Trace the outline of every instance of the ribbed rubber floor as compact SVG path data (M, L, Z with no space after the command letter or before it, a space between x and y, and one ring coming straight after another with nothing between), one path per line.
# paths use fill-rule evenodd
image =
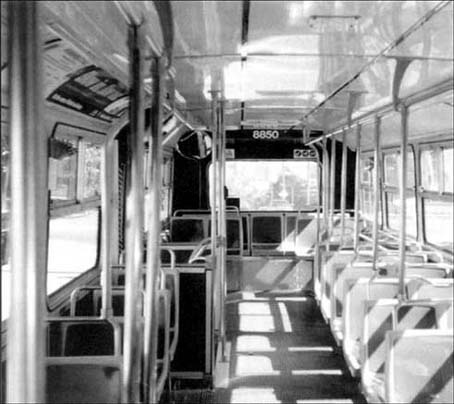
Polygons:
M213 391L180 391L173 395L171 402L180 403L302 403L366 403L359 390L358 381L351 378L341 354L336 353L335 342L331 335L329 327L324 321L314 298L300 293L242 292L229 295L226 312L227 316L227 339L231 343L230 362L230 372L227 387Z

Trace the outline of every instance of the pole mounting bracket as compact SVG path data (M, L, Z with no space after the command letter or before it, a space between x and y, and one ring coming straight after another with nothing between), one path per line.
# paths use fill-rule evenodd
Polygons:
M394 71L393 81L392 88L392 98L393 106L396 111L398 110L400 89L403 78L407 69L410 63L415 59L411 57L399 56L393 57L396 61L396 65Z

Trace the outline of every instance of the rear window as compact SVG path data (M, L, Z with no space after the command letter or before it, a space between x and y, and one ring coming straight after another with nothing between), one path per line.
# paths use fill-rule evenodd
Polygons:
M318 167L316 161L272 160L236 161L226 161L226 186L228 190L228 197L240 198L240 210L247 210L263 211L270 210L288 211L315 208L318 204ZM210 189L212 185L212 169L210 165Z

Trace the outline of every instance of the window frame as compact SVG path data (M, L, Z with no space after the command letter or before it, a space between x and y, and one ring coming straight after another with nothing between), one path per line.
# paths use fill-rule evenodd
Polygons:
M308 205L303 208L290 210L279 209L261 210L253 210L251 211L264 213L267 212L280 211L284 212L309 211L315 211L321 202L322 188L321 190L322 172L322 168L320 162L315 158L294 159L290 158L275 158L271 159L255 158L226 158L226 165L231 162L301 162L310 162L314 163L317 175L316 180L317 190L316 203L312 205ZM211 206L211 177L210 170L213 164L211 160L210 160L206 167L206 175L208 187L207 196L208 194L208 210ZM227 188L227 183L225 185Z
M454 192L448 192L444 191L444 177L443 162L441 157L443 148L447 149L454 148L454 142L452 138L444 140L420 143L417 149L418 165L417 167L419 179L418 185L416 189L416 193L418 200L418 204L421 208L421 224L422 228L421 233L421 240L428 245L435 248L452 254L454 252L448 248L444 248L428 241L426 229L425 200L440 201L454 203ZM426 150L437 150L440 156L437 168L438 176L441 178L440 185L441 190L437 191L429 190L424 189L422 185L422 153Z
M388 198L390 194L399 197L400 193L400 181L398 178L398 185L388 185L386 177L386 156L396 154L397 158L400 159L400 148L396 147L384 149L382 153L383 171L382 189L384 224L387 230L391 232L398 232L399 230L391 227L389 219L390 215L390 211L388 203ZM418 204L416 191L417 185L417 169L415 148L412 144L408 144L407 149L407 153L410 154L413 161L413 185L407 185L405 194L407 198L413 196L415 199L414 209L416 225L416 234L412 235L408 233L408 219L407 222L407 237L417 240L419 237L420 231L418 218L419 214ZM407 208L407 217L408 215L408 206Z
M48 312L55 310L60 304L60 297L70 285L76 285L82 279L86 279L87 274L98 272L101 250L101 238L102 218L101 199L102 169L103 165L102 160L106 145L107 137L105 133L96 131L86 128L60 122L56 122L49 138L66 139L77 139L77 154L76 173L75 177L76 185L75 199L60 201L51 199L51 190L48 191L49 199L49 205L48 228L49 229L51 219L55 219L90 210L97 209L96 256L93 266L85 269L76 276L51 293L47 294L47 285L49 273L48 263L46 266L45 277L46 303ZM86 156L85 152L87 144L100 147L101 148L100 163L100 187L99 194L86 198L84 197L85 165L84 163ZM50 234L47 235L48 255L49 249ZM49 155L48 159L50 163L51 158Z
M360 181L359 185L360 199L360 207L361 217L362 217L369 222L373 223L373 219L374 211L373 213L374 183L374 178L373 171L376 167L374 152L361 152L360 161ZM365 161L373 159L374 165L370 172L370 182L368 183L363 181L363 174L362 167ZM364 192L370 193L372 200L372 212L365 212L364 205ZM379 200L379 221L381 221L380 226L383 221L382 217L383 205L382 198L380 195ZM379 187L379 193L381 188L382 184L380 182Z
M85 152L87 144L100 147L101 149L105 148L105 144L107 139L105 133L97 132L87 128L70 125L65 123L57 122L55 125L50 138L69 140L77 140L77 153L75 179L76 183L75 198L73 199L60 201L56 200L52 200L50 190L49 191L49 197L50 211L59 216L86 209L90 209L101 204L101 189L99 195L86 198L84 196L85 164ZM64 134L58 133L59 128L63 128ZM51 157L49 155L49 166ZM100 169L100 176L102 174Z

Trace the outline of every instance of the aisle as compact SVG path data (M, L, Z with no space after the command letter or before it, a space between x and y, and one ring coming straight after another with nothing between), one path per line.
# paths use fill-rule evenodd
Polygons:
M365 402L358 389L358 381L351 378L345 365L342 355L335 353L335 342L331 335L329 327L324 321L314 298L297 293L249 292L241 292L229 296L227 307L227 338L231 345L229 376L224 388L218 388L208 401L219 403L356 403Z

